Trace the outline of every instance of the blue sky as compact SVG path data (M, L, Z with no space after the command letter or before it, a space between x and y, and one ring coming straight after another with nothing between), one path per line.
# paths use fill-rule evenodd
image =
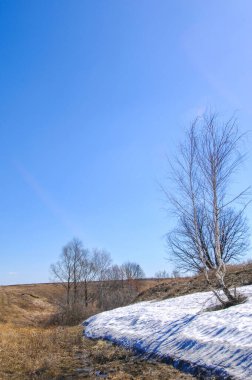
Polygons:
M166 259L164 236L174 222L164 211L165 203L157 183L165 179L167 163L165 157L176 153L176 147L191 120L211 107L226 119L236 111L241 132L252 129L252 43L251 2L226 0L206 2L199 0L150 1L146 0L71 1L57 0L0 0L0 129L1 133L0 168L1 181L0 224L1 258L0 284L49 281L49 265L56 261L63 245L75 236L80 238L86 247L100 247L109 250L115 263L131 260L139 262L149 277L161 268L171 272L173 267ZM251 136L249 133L242 147L249 154L231 190L242 189L251 184ZM251 207L247 213L251 225L252 213Z

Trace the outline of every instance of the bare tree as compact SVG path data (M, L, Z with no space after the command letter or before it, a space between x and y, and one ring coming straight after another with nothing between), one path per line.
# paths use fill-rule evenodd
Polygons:
M73 306L79 303L83 298L82 290L84 285L84 295L85 305L87 306L88 297L87 292L87 282L94 278L95 272L94 266L90 257L89 251L83 247L83 245L81 241L75 238L65 246L63 248L60 258L57 263L51 265L51 272L53 276L66 290L66 303L68 307Z
M159 271L155 273L154 277L158 279L165 279L170 277L169 273L165 270L159 270Z
M66 247L64 247L60 256L60 258L56 263L51 265L50 269L53 277L55 279L62 284L66 291L66 303L69 307L70 303L70 296L72 285L72 271L73 267L72 258L70 253Z
M72 259L72 273L73 295L73 304L76 304L78 300L78 294L83 275L84 264L86 260L85 259L86 253L83 248L82 242L75 238L64 248L69 252L69 254Z
M187 132L185 142L179 146L179 154L172 164L170 163L172 183L176 186L170 191L164 190L178 220L177 226L167 236L169 251L180 268L193 271L202 271L210 287L222 304L239 302L240 296L229 289L225 282L226 268L226 263L236 259L245 253L248 247L248 228L244 214L246 203L238 210L236 206L239 201L243 201L248 189L246 189L235 196L229 196L229 186L233 175L237 170L243 158L237 150L241 136L238 131L236 120L232 119L220 126L216 114L212 114L200 119L195 119ZM215 283L210 279L209 273L214 273ZM225 297L217 290L221 289Z
M180 278L180 273L178 269L174 269L172 272L173 279L174 278Z
M122 266L115 264L110 267L107 274L108 275L108 279L113 281L114 283L117 287L122 287L123 289L124 283L124 272Z
M92 260L94 267L95 275L95 279L99 281L101 281L106 280L107 276L107 272L109 269L112 262L111 256L110 253L103 249L99 249L95 248L92 253Z
M99 249L95 248L94 250L93 248L92 261L94 266L95 274L95 278L98 282L96 286L96 293L95 298L96 296L97 305L100 309L105 310L106 308L106 296L108 284L107 285L108 275L112 261L110 254L110 253L104 250Z
M88 249L82 249L82 253L80 263L80 272L81 276L80 281L80 286L83 286L84 290L84 300L85 306L87 309L90 298L91 300L88 289L90 281L94 280L96 275L96 269L95 264L93 260L93 258Z
M124 278L128 280L131 280L143 278L145 277L145 274L143 270L140 265L134 262L127 262L122 265L122 269L124 274Z

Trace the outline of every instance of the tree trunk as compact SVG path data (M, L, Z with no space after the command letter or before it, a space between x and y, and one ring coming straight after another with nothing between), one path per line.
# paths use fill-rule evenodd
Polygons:
M87 285L87 281L85 278L84 285L84 293L85 307L89 306L88 305L88 292Z

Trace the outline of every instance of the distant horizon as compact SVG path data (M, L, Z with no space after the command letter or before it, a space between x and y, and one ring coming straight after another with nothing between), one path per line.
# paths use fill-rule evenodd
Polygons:
M142 278L138 278L132 281L147 281L154 280L158 282L165 280L170 280L181 279L192 278L196 276L200 276L200 274L194 273L192 273L188 271L187 273L179 272L179 273L178 277L174 277L172 273L169 274L169 277L155 277L155 275L148 277L146 276ZM0 286L21 286L40 285L57 285L62 286L62 282L54 280L51 281L41 282L16 283L4 284L0 284ZM248 261L242 261L228 264L227 267L239 267L244 265L251 264L251 260L246 260ZM90 280L89 283L97 282L118 281L118 280L109 279L107 280L99 280L93 279L95 280ZM129 281L126 279L122 280L125 281Z
M50 277L49 270L51 264L57 261L63 246L77 236L87 248L97 247L107 250L117 265L129 260L139 263L148 277L163 269L170 273L176 267L167 257L165 235L175 224L175 219L167 209L167 203L157 183L167 184L167 157L174 156L187 128L194 118L211 109L219 114L224 121L236 113L241 134L252 129L251 99L252 95L251 2L247 0L238 3L234 0L214 1L203 3L199 0L183 1L123 1L110 0L106 2L77 0L73 2L44 0L0 2L0 69L1 99L0 103L1 157L0 163L1 183L1 208L0 231L1 251L0 284L47 283ZM248 155L232 184L231 193L236 193L252 184L251 132L240 147ZM252 209L250 204L246 213L251 231L252 223ZM252 257L251 248L244 261Z

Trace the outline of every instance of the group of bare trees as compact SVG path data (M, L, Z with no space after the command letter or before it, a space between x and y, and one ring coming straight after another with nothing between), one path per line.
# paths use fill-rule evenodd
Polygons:
M51 273L54 280L64 288L64 297L60 305L68 319L75 321L76 317L82 317L90 306L97 308L99 310L106 310L115 307L121 306L131 301L136 294L134 280L142 278L146 275L138 263L130 262L126 262L121 265L112 265L112 260L110 255L106 250L94 249L90 250L84 247L81 241L76 238L63 247L61 255L56 263L51 265Z
M170 275L165 269L162 270L160 270L155 273L154 278L159 279L175 278L179 278L180 277L180 273L178 269L173 269Z
M194 272L203 272L210 288L223 305L231 304L241 301L241 297L227 285L225 280L226 272L226 264L238 259L245 253L248 247L248 227L244 212L247 205L246 197L248 188L235 195L231 194L231 182L243 159L243 155L239 153L238 147L242 136L239 133L236 120L232 118L222 125L214 113L195 120L187 131L184 143L180 145L176 159L170 162L170 188L163 188L177 220L177 226L167 234L167 239L170 257L176 262L176 266L183 270Z

